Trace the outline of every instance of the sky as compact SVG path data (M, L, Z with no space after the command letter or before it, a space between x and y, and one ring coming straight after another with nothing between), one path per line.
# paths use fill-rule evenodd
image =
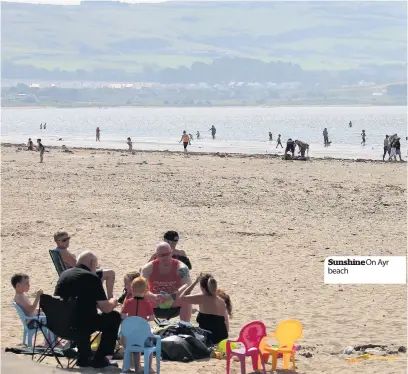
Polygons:
M69 4L79 4L81 0L0 0L1 1L15 2L24 3L28 3L49 4L58 4L62 5ZM169 1L225 1L243 1L241 0L115 0L130 3L155 3ZM260 1L272 1L270 0L257 0ZM90 0L93 1L99 1L97 0ZM104 1L110 1L108 0L101 0ZM112 1L116 1L114 0L109 0Z

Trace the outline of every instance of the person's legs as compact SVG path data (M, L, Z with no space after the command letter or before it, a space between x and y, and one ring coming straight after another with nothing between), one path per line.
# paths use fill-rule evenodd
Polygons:
M136 373L140 372L141 368L140 365L141 358L141 354L139 353L133 353L132 356L134 365L135 373Z
M98 364L104 361L106 356L113 355L116 344L117 337L120 325L122 320L120 314L114 310L113 312L100 314L95 320L95 330L102 332L100 343L97 352L96 350L94 361Z
M112 270L108 269L104 269L102 275L102 281L105 281L106 283L107 296L108 298L109 299L113 297L113 292L115 280L115 272Z
M82 332L76 337L75 341L77 345L78 351L78 358L77 365L85 367L85 366L89 366L90 360L92 356L91 344L90 341L91 337L91 333L86 332Z

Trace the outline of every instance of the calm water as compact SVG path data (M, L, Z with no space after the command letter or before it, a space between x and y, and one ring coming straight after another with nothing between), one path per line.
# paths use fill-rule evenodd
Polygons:
M402 140L403 154L405 154L407 130L407 107L301 107L255 108L241 107L243 108L136 108L26 109L6 108L2 110L1 142L26 142L29 136L34 140L40 136L44 145L58 145L115 148L127 149L126 138L131 136L135 149L179 150L183 147L178 142L184 129L195 136L197 131L201 132L202 140L195 140L188 150L204 152L277 153L275 148L277 133L282 134L283 143L289 137L310 143L310 155L315 157L374 158L381 158L384 135L398 133ZM328 128L331 147L324 149L322 133L324 127ZM212 124L217 128L217 140L212 140L209 130ZM95 130L98 125L101 130L101 143L95 143ZM365 129L367 135L365 148L361 144L361 129ZM40 122L47 123L47 130L39 130ZM268 142L268 131L273 133L273 143ZM353 127L349 128L348 124L351 119ZM57 140L63 137L63 142Z

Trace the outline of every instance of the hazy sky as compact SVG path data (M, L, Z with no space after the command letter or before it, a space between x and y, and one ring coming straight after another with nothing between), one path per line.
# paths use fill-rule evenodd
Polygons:
M0 0L1 1L17 2L26 3L30 3L51 4L79 4L81 0ZM116 0L119 1L131 3L147 3L171 1L186 1L184 0ZM189 1L221 1L219 0L186 0ZM239 0L220 0L223 1L241 1ZM108 1L106 0L101 0L104 1Z

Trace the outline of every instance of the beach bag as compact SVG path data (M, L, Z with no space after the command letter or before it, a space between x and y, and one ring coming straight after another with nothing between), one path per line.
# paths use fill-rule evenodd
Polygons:
M162 349L163 359L171 360L172 361L189 362L200 359L208 358L210 357L211 349L206 346L202 341L197 338L193 336L187 335L173 335L162 339Z
M177 361L184 362L190 362L194 360L193 354L191 350L187 341L181 337L175 335L173 336L169 336L161 340L162 348L162 356L163 360Z

